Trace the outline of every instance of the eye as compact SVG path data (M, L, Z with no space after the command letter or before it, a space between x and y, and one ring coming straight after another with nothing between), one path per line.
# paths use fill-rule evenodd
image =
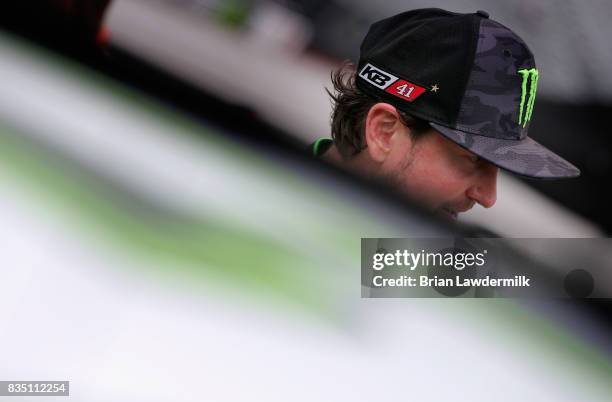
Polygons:
M466 156L471 162L475 164L481 161L481 159L478 155L472 154L468 154L470 155L466 155Z

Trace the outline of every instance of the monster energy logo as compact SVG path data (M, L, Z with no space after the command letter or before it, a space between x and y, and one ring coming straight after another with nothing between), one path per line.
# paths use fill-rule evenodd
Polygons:
M522 124L524 128L531 117L536 94L538 77L538 72L536 68L529 69L522 69L517 72L522 75L521 96L519 111L519 125ZM529 93L527 93L529 87Z

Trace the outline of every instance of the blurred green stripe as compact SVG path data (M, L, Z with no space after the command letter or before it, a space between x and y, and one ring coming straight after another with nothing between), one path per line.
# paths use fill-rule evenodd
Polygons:
M100 240L150 261L151 269L160 269L170 264L202 280L214 278L228 280L234 285L264 290L282 298L321 312L329 311L330 303L320 291L321 281L308 272L308 265L315 264L281 244L272 241L252 232L234 230L213 217L205 217L205 222L190 221L159 215L158 211L150 210L144 205L133 203L91 177L79 167L57 157L47 154L21 137L0 126L0 163L4 172L10 172L23 184L27 184L37 200L49 207L62 212L63 216L104 236Z

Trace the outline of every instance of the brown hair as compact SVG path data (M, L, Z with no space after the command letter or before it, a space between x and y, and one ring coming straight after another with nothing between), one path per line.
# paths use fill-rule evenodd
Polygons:
M361 91L355 84L356 72L351 62L345 62L343 66L331 73L331 80L333 87L333 92L326 88L327 92L331 98L333 107L331 118L331 133L335 144L342 157L346 159L353 157L366 148L365 139L365 121L370 108L382 101ZM397 109L398 113L403 124L411 128L412 137L418 140L430 127L426 121L412 116L407 113Z

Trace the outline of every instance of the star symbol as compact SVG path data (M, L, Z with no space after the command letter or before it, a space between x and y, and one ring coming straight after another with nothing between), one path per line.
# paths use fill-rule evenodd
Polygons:
M437 84L435 84L431 87L431 91L437 93L438 89L439 91L439 86L438 88Z

